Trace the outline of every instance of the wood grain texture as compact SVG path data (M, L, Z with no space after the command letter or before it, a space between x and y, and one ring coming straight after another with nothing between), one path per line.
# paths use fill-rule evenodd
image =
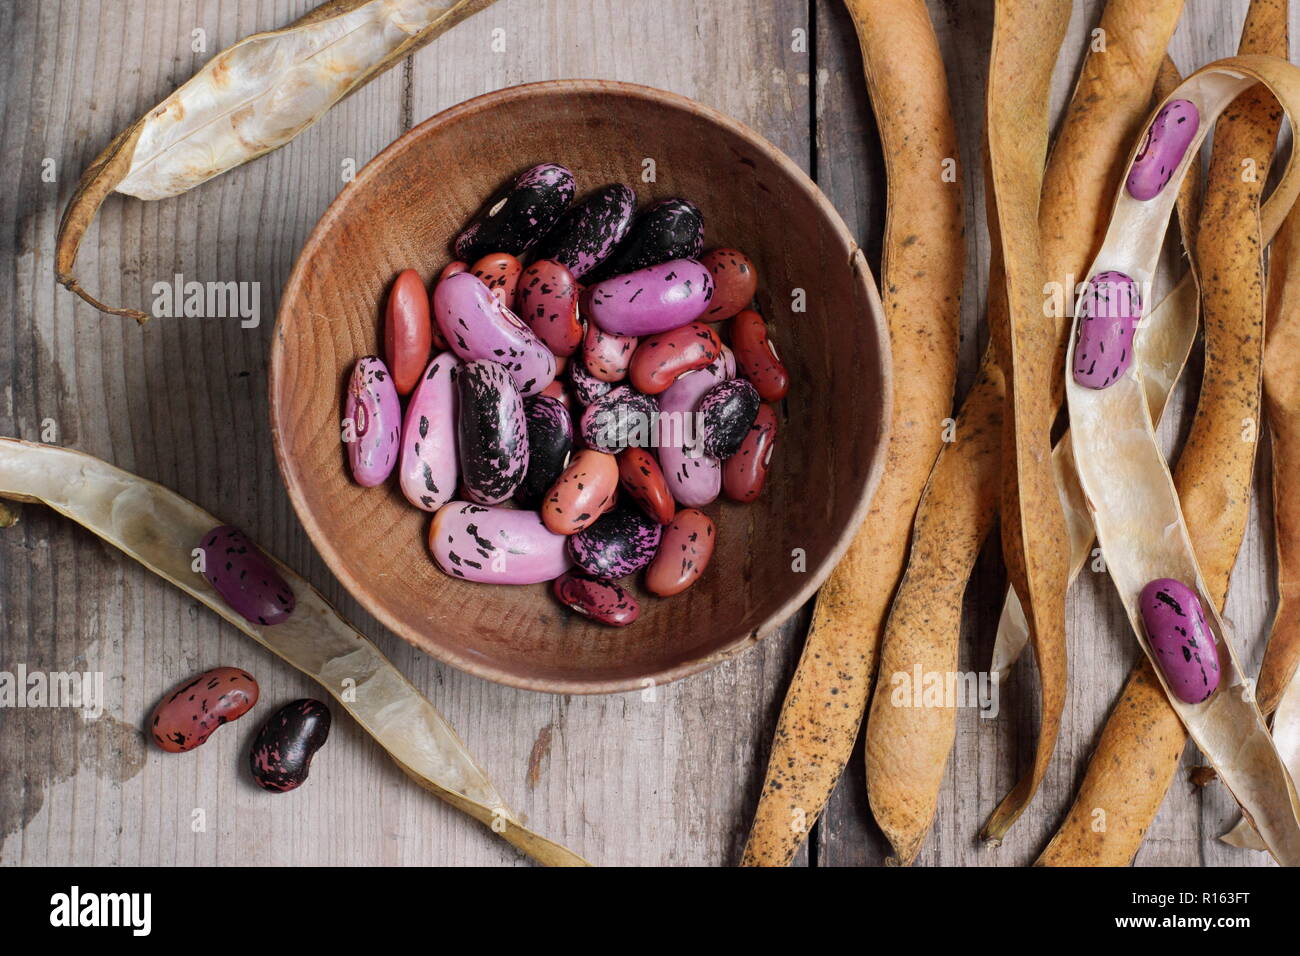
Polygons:
M307 0L21 0L0 6L0 109L0 176L0 432L36 440L50 418L60 441L162 482L244 528L333 599L449 717L507 798L539 829L600 864L734 864L757 798L773 724L798 652L806 614L737 660L654 693L591 698L553 697L499 687L441 666L378 627L340 587L308 544L275 471L265 388L272 318L291 265L309 230L339 189L344 159L362 164L412 124L475 94L528 80L594 76L645 83L692 96L752 126L815 176L869 254L878 253L883 215L879 152L851 25L837 0L742 0L724 5L684 0L502 0L347 100L290 146L175 200L148 204L112 197L83 249L80 270L89 285L125 304L147 304L151 284L180 272L190 279L260 281L262 325L250 331L229 320L104 321L52 281L56 219L80 172L118 130L240 36L287 23L313 5ZM339 720L306 788L285 798L266 797L247 779L243 758L256 725L235 724L183 758L146 749L139 728L160 692L189 674L223 663L255 672L268 704L312 694L313 686L153 576L46 511L27 506L18 525L0 533L0 668L104 671L107 715L93 722L61 710L0 710L0 863L520 864L524 861L408 781L358 728ZM1011 865L1032 861L1068 807L1085 761L1138 650L1105 575L1085 573L1069 595L1066 626L1075 667L1058 750L1038 796L998 851L982 850L975 836L988 812L1028 765L1036 730L1032 661L1018 664L993 721L964 709L934 830L920 864ZM930 0L952 85L971 226L959 393L968 389L987 336L982 324L988 253L979 141L990 20L987 5L971 0ZM1264 865L1265 857L1217 843L1237 814L1221 786L1194 791L1183 771L1197 762L1190 751L1137 859L1137 865ZM1258 667L1274 598L1268 481L1261 482L1226 608L1251 667ZM867 812L859 750L800 863L876 865L886 849ZM1246 2L1190 0L1170 51L1184 72L1234 50ZM1005 583L996 544L983 555L967 593L962 669L987 668ZM1102 2L1078 0L1055 77L1052 118L1059 118ZM1186 391L1177 392L1161 434L1172 448L1187 433ZM191 51L191 30L207 30L206 54ZM791 48L797 29L809 30L807 53ZM191 831L194 809L206 811L206 832ZM54 160L57 182L42 181L44 159Z

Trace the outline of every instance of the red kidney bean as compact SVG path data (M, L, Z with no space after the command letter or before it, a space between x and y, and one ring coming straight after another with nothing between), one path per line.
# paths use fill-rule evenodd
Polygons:
M700 317L698 321L713 322L725 320L750 307L757 288L758 278L757 272L752 262L744 253L734 249L721 248L711 250L699 260L709 269L714 281L714 294L709 306Z
M724 493L732 500L745 503L754 501L761 492L768 473L777 431L777 416L769 405L761 405L754 422L736 454L727 459L723 464L722 484Z
M570 571L555 580L553 586L554 593L558 600L581 615L614 627L622 627L633 623L639 615L640 609L636 599L620 586L612 582L598 580Z
M619 382L627 376L632 357L638 346L638 339L633 336L614 335L603 331L593 323L588 323L583 344L583 359L588 371L599 380L611 383Z
M474 262L471 272L482 281L504 306L513 310L515 306L517 288L522 270L522 265L516 257L508 253L491 253Z
M1150 646L1172 692L1184 703L1195 704L1207 700L1218 687L1221 674L1216 641L1206 619L1202 605L1195 591L1176 579L1164 578L1147 583L1139 597L1139 607Z
M585 449L575 454L546 495L541 508L542 521L552 533L567 535L575 534L594 523L608 507L617 488L619 479L618 465L613 455L592 449Z
M331 714L325 704L315 699L300 699L286 705L269 718L259 731L250 753L250 769L255 780L262 789L275 793L290 792L306 782L313 756L326 743L331 725Z
M633 386L645 394L660 394L682 375L711 364L721 352L722 344L713 328L700 322L694 322L685 326L643 339L636 348L630 362L630 379Z
M768 336L766 326L761 316L753 310L742 310L733 320L731 328L732 345L740 373L753 384L764 401L771 402L784 398L789 391L789 375Z
M150 731L156 744L163 750L174 753L192 750L203 744L216 729L227 723L238 719L256 704L259 694L258 684L253 677L241 669L230 667L218 667L205 672L177 687L157 704L150 719Z
M620 484L652 519L664 526L673 519L676 507L659 463L653 454L646 449L638 447L629 447L617 456Z
M414 389L429 360L432 341L432 325L430 317L430 298L416 270L408 269L400 273L394 282L389 294L385 316L385 354L394 385L399 395L407 395Z
M647 590L660 597L669 597L683 592L696 582L710 563L716 540L714 523L704 512L692 508L680 510L664 531L658 552L647 569L645 581Z

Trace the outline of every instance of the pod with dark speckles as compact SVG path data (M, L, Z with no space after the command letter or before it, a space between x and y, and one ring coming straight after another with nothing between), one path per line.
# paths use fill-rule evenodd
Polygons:
M1142 303L1137 285L1129 276L1117 271L1104 271L1091 278L1079 300L1077 312L1078 318L1072 373L1076 383L1086 388L1104 389L1122 377L1132 363L1134 333L1141 316Z
M418 273L411 268L399 273L393 284L386 303L384 330L385 354L394 385L399 395L408 395L415 388L428 361L432 340L432 325L430 317L430 297Z
M263 626L273 626L288 618L296 606L296 598L293 591L272 563L240 529L224 524L209 531L200 542L202 557L202 574L230 607L251 623Z
M1221 672L1216 640L1207 622L1199 597L1190 587L1175 579L1165 578L1152 581L1143 588L1139 597L1139 607L1148 641L1170 689L1181 701L1193 705L1207 700L1219 686Z
M1156 116L1147 132L1126 178L1126 189L1133 198L1143 201L1155 198L1173 178L1197 132L1199 124L1199 111L1193 102L1178 98L1166 104Z
M613 455L588 448L577 452L546 494L541 509L542 519L548 529L558 534L571 535L591 525L610 507L618 487L619 476L618 465Z
M593 524L567 539L574 563L587 574L603 580L615 580L634 573L649 564L657 552L662 534L662 526L648 517L637 508L619 507L603 516Z
M616 383L626 378L633 355L637 348L639 340L634 336L617 335L605 332L593 322L587 325L582 348L583 361L586 368L593 376L605 382Z
M706 310L713 295L713 280L708 270L698 260L676 259L631 273L613 277L591 287L587 302L587 317L608 333L631 336L652 335L682 326L694 320Z
M679 328L645 338L637 347L630 364L630 380L632 385L645 394L658 394L664 391L677 379L688 372L707 366L716 360L721 352L722 344L713 328L701 322L693 322Z
M704 223L700 209L689 201L681 198L669 198L649 206L633 223L626 238L606 261L587 276L589 282L596 282L613 276L632 272L675 259L693 259L698 257L703 247Z
M515 501L525 508L536 508L540 506L546 493L560 476L568 463L573 445L573 431L571 415L562 401L553 397L539 394L524 401L529 450L529 462L526 474L515 493Z
M565 265L548 259L541 259L529 265L521 275L516 295L520 317L557 358L574 355L583 340L583 328L579 316L579 285Z
M515 310L517 289L523 266L516 257L508 253L490 253L476 261L470 271L481 280L506 308Z
M207 671L175 688L157 704L150 718L150 733L157 746L166 751L176 753L192 750L203 744L216 729L225 724L238 719L256 704L260 690L255 679L241 668L219 667Z
M583 442L588 447L615 454L629 447L651 447L654 442L654 427L659 407L654 398L640 393L623 384L593 402L584 410L580 424L580 431Z
M676 506L658 461L647 449L634 447L625 450L617 457L620 485L642 509L650 517L661 525L667 524L672 520Z
M499 301L479 278L469 273L460 273L440 282L435 289L433 299L435 319L451 349L464 361L486 360L499 364L509 370L521 394L528 396L541 392L555 377L555 357L525 323Z
M657 596L666 597L677 595L692 586L704 572L712 557L716 541L714 522L705 514L693 507L679 511L664 531L658 553L647 569L645 581L646 589Z
M570 571L555 580L553 590L558 600L579 614L605 624L616 627L626 626L636 621L640 611L639 604L633 596L620 586L610 581L603 581Z
M546 528L537 512L503 507L485 507L462 501L454 501L440 509L431 522L428 541L435 563L443 572L455 577L475 582L514 585L534 584L552 580L573 566L566 547L567 537L555 534Z
M754 422L761 404L758 392L751 383L743 379L733 379L715 386L702 398L698 408L703 449L705 453L720 459L729 458L737 452Z
M760 314L752 310L743 310L733 318L731 326L731 342L739 372L754 385L763 400L769 402L779 401L785 397L789 389L789 375L768 335L766 326Z
M588 406L600 398L608 394L614 387L612 383L601 380L594 375L587 369L583 360L578 356L569 361L568 376L572 389L573 396L582 407Z
M709 306L700 317L700 321L713 322L725 320L750 307L757 288L758 278L757 271L749 257L735 249L719 248L708 251L700 260L709 270L714 280L714 294Z
M454 248L457 259L472 262L492 252L505 252L518 256L527 250L553 227L574 197L576 185L573 175L567 168L554 163L543 163L526 170L490 198L480 211L455 240Z
M737 452L723 463L722 476L723 490L729 499L743 503L753 502L760 494L769 471L777 433L777 417L770 405L761 405L754 422Z
M611 184L597 190L567 212L537 246L535 253L538 258L551 259L565 264L576 278L581 278L609 258L617 246L627 235L632 221L636 198L632 189L622 184Z
M254 741L250 754L250 768L254 779L262 789L275 793L290 792L306 782L313 757L326 742L331 725L331 713L323 702L313 699L299 699L284 706L264 723Z
M725 353L708 366L685 374L674 382L659 398L661 414L659 421L657 455L672 497L680 504L691 507L701 507L716 499L722 487L722 463L716 458L703 452L701 431L696 413L701 400L710 389L725 380L727 362Z
M436 511L454 496L459 475L457 415L457 395L454 377L461 363L452 352L443 352L430 362L408 403L404 421L398 472L401 491L410 503L425 511Z
M508 371L502 366L491 362L477 361L461 366L455 377L457 392L458 448L462 482L468 497L479 504L491 505L500 503L513 495L527 471L529 456L528 436L523 401Z
M398 396L386 366L378 356L365 356L356 363L346 392L342 433L354 481L365 487L374 487L386 480L396 465L400 446L401 422L401 409Z

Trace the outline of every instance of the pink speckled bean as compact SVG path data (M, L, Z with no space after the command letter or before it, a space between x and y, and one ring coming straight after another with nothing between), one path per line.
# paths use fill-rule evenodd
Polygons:
M1127 371L1132 362L1134 333L1142 313L1141 295L1136 284L1128 275L1115 271L1105 271L1092 276L1079 300L1076 340L1072 367L1075 382L1086 388L1103 389L1113 384Z
M1172 101L1162 108L1153 121L1133 162L1126 181L1127 192L1134 198L1143 201L1156 197L1171 180L1195 137L1199 126L1199 111L1191 101L1179 99Z
M452 501L438 511L431 523L428 540L430 550L438 567L447 574L470 581L514 585L542 583L558 577L573 565L566 547L566 537L552 532L544 525L538 512L501 507L483 506L464 501Z
M454 382L455 371L461 364L454 354L446 351L433 359L423 373L409 401L404 421L399 466L400 488L409 502L425 511L435 512L454 496L458 477L457 393Z
M1165 578L1152 581L1143 588L1139 600L1140 611L1151 648L1172 692L1183 702L1193 704L1207 700L1217 688L1220 680L1220 666L1215 638L1207 623L1201 603L1195 592L1179 580Z
M381 484L390 474L398 462L401 430L401 407L391 376L382 360L376 356L366 356L357 361L347 389L344 414L345 422L352 422L350 429L345 427L345 437L350 466L355 480L362 486L371 487Z

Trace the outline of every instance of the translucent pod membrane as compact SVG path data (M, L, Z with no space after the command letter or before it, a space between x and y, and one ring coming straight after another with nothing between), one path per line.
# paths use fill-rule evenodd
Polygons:
M1117 373L1098 367L1104 387L1077 373L1083 356L1085 315L1076 316L1066 382L1075 469L1110 576L1126 608L1134 634L1156 668L1170 701L1196 743L1253 823L1264 845L1283 864L1300 866L1300 808L1293 783L1254 700L1253 687L1235 653L1231 633L1210 599L1195 556L1174 483L1156 440L1143 362L1130 362ZM1160 245L1183 177L1209 128L1225 107L1256 83L1263 83L1279 100L1291 120L1300 109L1300 70L1280 59L1245 56L1211 63L1181 84L1156 116L1117 197L1105 239L1088 275L1118 273L1140 286L1151 281L1158 263ZM1185 609L1194 601L1201 608L1196 645L1208 677L1217 663L1217 682L1208 695L1187 685L1188 675L1162 663L1162 653L1172 649L1170 620L1144 611L1143 592L1151 600L1161 588L1169 595L1172 581ZM1300 193L1300 167L1291 162L1262 217L1264 234L1270 238ZM1180 114L1188 119L1177 128L1196 127L1191 139L1171 128ZM1141 352L1146 329L1138 322L1133 346Z

